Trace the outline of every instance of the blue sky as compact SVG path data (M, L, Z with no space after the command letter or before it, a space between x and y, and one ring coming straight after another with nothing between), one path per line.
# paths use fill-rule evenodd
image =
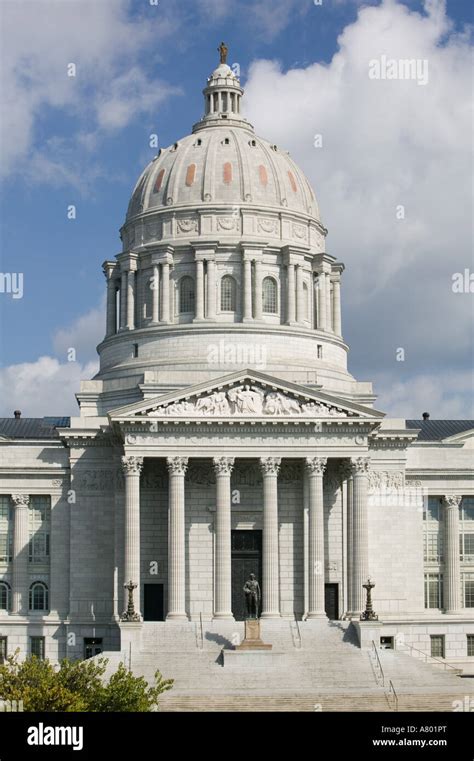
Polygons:
M473 4L464 0L358 2L354 0L323 0L321 7L308 0L236 0L230 4L208 0L160 0L156 6L145 0L68 0L3 1L0 6L3 83L2 87L0 220L1 271L24 273L23 299L0 293L0 381L4 383L0 414L9 415L16 405L27 414L68 414L76 409L71 391L94 370L95 345L103 334L102 301L105 282L99 265L120 251L118 233L136 177L156 151L148 146L149 134L156 132L163 146L186 134L202 112L202 86L217 60L217 46L223 38L230 48L230 62L240 64L249 117L259 133L287 147L313 183L329 233L327 250L346 263L343 297L344 336L351 347L350 370L361 380L374 380L381 397L377 406L394 415L418 416L426 405L434 417L472 416L472 293L452 294L449 282L453 273L473 268L469 227L469 123L469 74L466 67ZM380 39L379 52L429 58L434 77L427 87L397 88L391 82L375 96L357 72L365 51ZM406 201L408 221L402 232L392 213L395 200ZM310 136L322 128L326 146L322 155L313 149ZM67 346L77 346L77 368L65 367ZM394 361L398 347L406 348L406 362ZM76 77L66 77L66 65L76 63ZM70 203L77 207L76 220L66 218ZM388 118L378 132L370 133L374 124Z

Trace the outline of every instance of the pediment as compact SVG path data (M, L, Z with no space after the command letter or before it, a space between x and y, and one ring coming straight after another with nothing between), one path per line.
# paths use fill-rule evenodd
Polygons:
M110 413L111 420L120 421L146 419L180 420L211 419L348 419L360 419L379 420L385 415L370 408L347 401L321 391L309 389L303 386L283 381L256 371L244 371L158 397L123 407Z

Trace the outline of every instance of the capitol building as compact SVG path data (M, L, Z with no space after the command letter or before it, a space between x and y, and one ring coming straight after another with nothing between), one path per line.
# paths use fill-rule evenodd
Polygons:
M160 150L137 180L120 233L121 252L103 262L107 293L104 337L98 348L100 368L95 378L80 383L77 417L24 418L19 411L0 421L0 650L56 659L108 654L153 653L152 642L204 649L206 642L241 631L245 614L242 587L251 572L260 580L262 628L268 641L304 644L305 631L324 632L352 632L360 651L374 644L389 651L403 650L404 663L418 652L472 672L474 666L474 421L419 419L392 419L379 409L371 383L351 376L341 317L345 264L325 247L327 234L312 186L284 148L258 136L242 112L243 89L221 46L221 60L204 87L204 114L187 136ZM378 620L362 621L368 576L375 582L371 597Z

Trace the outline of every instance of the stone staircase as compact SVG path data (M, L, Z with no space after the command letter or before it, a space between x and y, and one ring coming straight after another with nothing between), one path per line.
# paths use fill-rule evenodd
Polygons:
M378 712L396 710L396 698L389 691L390 679L395 687L399 711L452 711L454 700L463 699L468 692L467 685L458 676L440 671L404 653L386 650L378 651L384 674L383 684L371 652L359 648L354 630L348 621L308 621L302 622L262 620L262 640L273 645L273 652L284 653L283 665L269 668L228 669L223 665L222 648L230 649L243 638L244 623L222 621L202 624L193 622L175 623L146 623L143 627L141 650L131 654L132 671L152 683L157 669L167 678L174 679L174 688L161 697L160 711L374 711ZM105 653L109 659L109 669L115 668L120 660L129 665L129 653Z

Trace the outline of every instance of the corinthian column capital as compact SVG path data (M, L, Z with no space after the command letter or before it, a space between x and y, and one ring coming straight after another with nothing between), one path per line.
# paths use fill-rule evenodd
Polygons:
M12 494L11 497L12 502L15 507L27 507L29 504L30 499L29 495L21 494Z
M277 476L279 471L281 462L281 458L271 457L265 458L260 458L260 465L263 475L272 475Z
M167 465L170 475L179 475L184 476L186 472L188 465L188 458L186 457L174 456L176 457L167 457Z
M356 458L351 458L351 467L353 475L365 475L368 473L370 464L370 457L358 457Z
M214 469L217 476L224 475L230 476L234 465L234 461L235 461L233 457L214 457L213 460Z
M312 458L307 456L305 463L305 467L309 475L323 475L326 468L327 462L327 458L321 457L316 457Z
M462 500L462 495L444 495L443 498L443 503L446 508L459 508Z
M121 463L122 469L125 475L140 475L143 467L143 458L135 456L122 456Z

